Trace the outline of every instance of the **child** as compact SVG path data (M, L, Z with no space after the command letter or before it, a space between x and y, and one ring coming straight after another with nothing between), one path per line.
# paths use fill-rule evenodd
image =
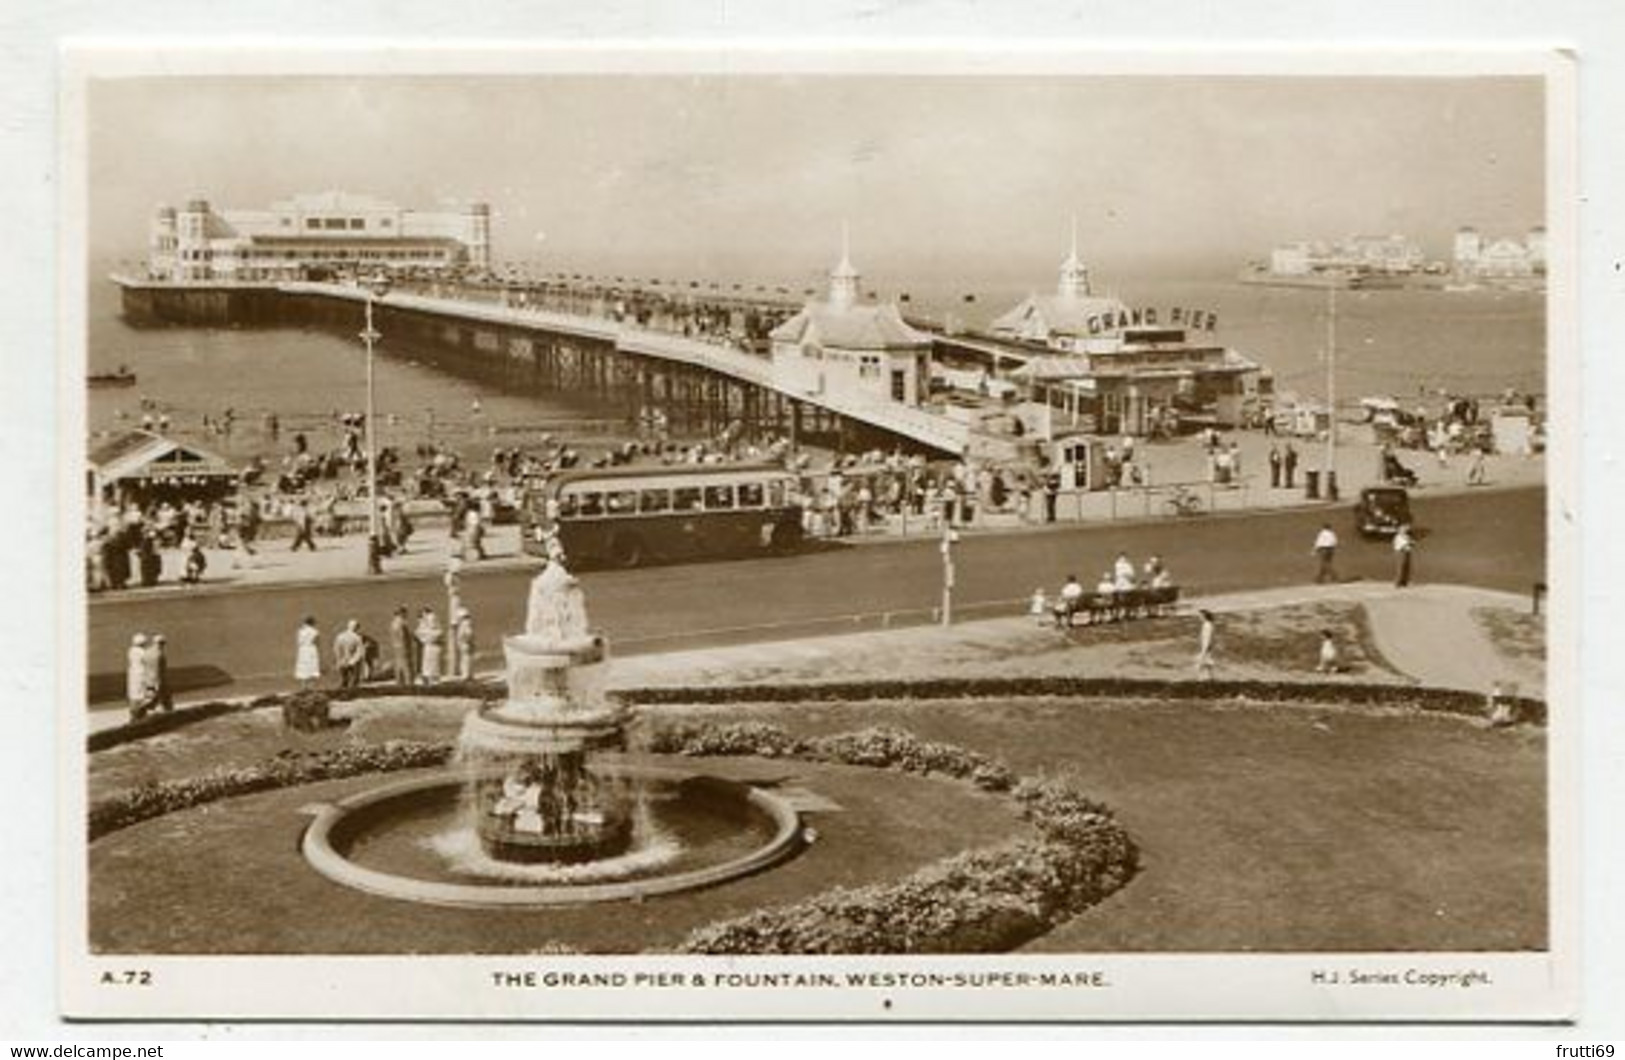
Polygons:
M1317 673L1336 673L1341 671L1340 658L1333 632L1329 630L1322 630Z
M1201 622L1198 640L1198 651L1195 662L1195 668L1198 676L1205 680L1212 680L1214 676L1215 664L1213 652L1215 643L1216 631L1214 616L1210 611L1204 609L1199 612Z

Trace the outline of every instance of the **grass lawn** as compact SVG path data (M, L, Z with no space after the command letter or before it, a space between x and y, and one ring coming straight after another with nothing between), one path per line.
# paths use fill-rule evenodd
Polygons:
M807 734L884 721L1001 757L1020 772L1058 774L1110 805L1141 848L1142 870L1128 885L1099 906L1026 947L1047 952L1479 951L1545 949L1547 942L1544 732L1536 729L1488 730L1454 717L1332 708L1047 700L1005 704L953 702L762 707L750 714Z
M704 653L697 654L692 667L670 667L657 683L683 685L773 683L809 681L1000 676L1010 674L1058 676L1188 677L1192 672L1199 622L1193 614L1055 630L1051 623L1024 619L978 623L957 630L950 655L928 638L855 638L841 649L838 671L827 657L806 658L790 651L775 660L707 667ZM1362 681L1401 681L1403 677L1383 659L1373 643L1364 607L1355 602L1329 601L1218 615L1217 657L1220 677L1258 679L1314 679L1322 629L1332 630L1343 656L1345 676Z
M379 743L389 740L443 741L453 739L475 700L382 696L371 701L333 704L333 716L347 723L312 735L284 729L279 708L269 708L219 716L162 734L100 751L90 756L89 797L92 803L114 792L147 784L184 779L219 769L228 769L258 763L280 754L329 751L351 743Z
M1493 607L1480 607L1472 609L1471 615L1499 652L1521 662L1544 665L1546 660L1546 630L1544 617L1509 608Z

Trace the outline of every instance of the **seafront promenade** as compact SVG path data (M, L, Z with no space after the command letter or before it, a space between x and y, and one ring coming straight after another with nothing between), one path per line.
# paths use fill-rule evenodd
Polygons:
M1341 528L1360 488L1377 483L1380 448L1370 441L1354 440L1364 429L1347 425L1337 455L1340 500L1308 499L1304 486L1306 472L1323 464L1324 444L1310 440L1292 440L1300 458L1295 489L1271 488L1267 458L1270 446L1286 442L1251 431L1224 435L1239 446L1242 470L1238 484L1219 487L1208 482L1206 451L1196 438L1140 445L1136 458L1152 484L1144 487L1062 494L1057 501L1057 525L1101 525L1192 520L1207 515L1229 516L1277 510L1324 510ZM208 566L199 586L180 585L181 558L177 549L165 550L163 575L158 587L93 594L92 602L165 594L197 594L230 589L367 579L364 533L319 538L317 551L289 552L289 540L263 540L252 557L236 549L205 548ZM1443 464L1431 453L1400 451L1399 458L1419 476L1412 501L1424 505L1429 498L1535 487L1545 482L1545 458L1492 454L1485 460L1486 484L1468 486L1468 459L1458 456ZM384 561L384 577L421 577L442 574L455 545L444 526L425 518L404 552ZM1042 495L1034 494L1023 512L1015 500L1003 511L981 513L959 529L963 535L1038 533L1053 526L1046 522ZM841 542L862 544L940 536L941 526L937 520L909 515L877 520ZM532 566L537 562L521 553L517 525L491 527L484 540L487 559L468 567L473 571ZM1199 516L1175 516L1168 503L1173 489L1187 490L1201 505Z

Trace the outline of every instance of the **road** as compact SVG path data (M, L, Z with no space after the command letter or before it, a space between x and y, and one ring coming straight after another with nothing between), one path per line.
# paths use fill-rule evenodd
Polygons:
M584 574L591 616L619 655L873 628L883 623L928 622L941 594L943 564L938 541L908 541L839 546L790 557ZM965 537L954 549L956 616L1003 614L1041 585L1052 594L1069 572L1091 586L1121 548L1140 564L1148 554L1160 555L1188 596L1303 583L1315 573L1309 545L1322 522L1330 521L1343 540L1337 565L1343 578L1384 579L1392 575L1393 556L1387 541L1365 542L1354 535L1348 506L1335 511L1293 510L1134 524L1081 524L1017 533ZM376 637L384 632L394 606L445 605L440 579L429 578L277 587L187 597L183 592L100 600L90 605L89 639L91 700L102 707L122 704L123 654L133 631L163 632L169 642L172 674L183 699L274 691L291 685L294 631L302 615L315 615L328 640L343 619L355 617ZM1524 593L1544 578L1545 490L1529 489L1415 499L1412 507L1421 533L1414 564L1417 580L1469 584ZM460 596L475 616L480 668L500 666L499 635L522 627L528 572L465 570Z

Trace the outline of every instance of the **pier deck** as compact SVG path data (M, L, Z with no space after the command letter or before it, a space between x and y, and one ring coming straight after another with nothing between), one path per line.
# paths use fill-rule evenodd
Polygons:
M950 455L963 455L971 447L973 430L967 425L934 412L890 402L868 402L793 389L775 378L770 360L728 347L601 318L419 294L390 293L375 301L378 307L408 310L440 317L573 337L611 345L618 353L704 371L879 430ZM365 303L366 290L336 283L291 282L274 285L276 290L289 294L314 296Z

